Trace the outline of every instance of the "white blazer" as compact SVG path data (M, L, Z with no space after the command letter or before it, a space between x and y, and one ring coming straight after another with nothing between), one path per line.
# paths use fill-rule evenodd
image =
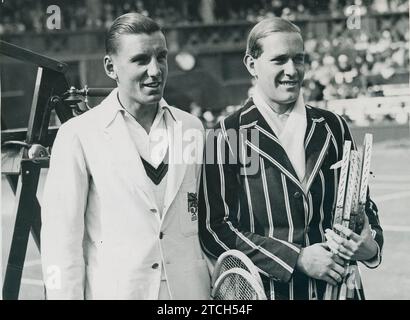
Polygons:
M203 126L197 118L176 108L169 107L171 112L164 112L168 132L170 161L162 220L139 155L129 135L122 114L117 111L118 104L116 88L100 105L80 116L72 119L61 126L54 143L42 203L41 253L43 273L49 299L158 299L162 265L167 278L171 297L175 299L209 299L210 281L209 272L198 240L197 209L197 194L199 186L200 163L180 163L180 153L198 155L202 160L203 144ZM198 138L193 142L194 134Z

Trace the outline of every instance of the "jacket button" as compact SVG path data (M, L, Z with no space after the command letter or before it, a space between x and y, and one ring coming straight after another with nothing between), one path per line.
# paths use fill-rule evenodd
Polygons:
M153 213L157 213L157 209L153 208L149 210Z
M293 197L296 198L296 199L301 197L301 193L297 191L297 192L294 193Z
M308 226L307 225L305 229L307 234L308 233L310 232L310 227Z
M164 233L162 232L160 232L159 237L159 239L162 239L164 235Z
M158 263L154 263L152 266L152 269L156 269L160 266L159 265Z

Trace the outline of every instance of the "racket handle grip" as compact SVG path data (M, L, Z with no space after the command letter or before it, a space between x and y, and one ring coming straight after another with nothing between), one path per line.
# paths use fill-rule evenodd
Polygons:
M332 300L333 288L333 286L329 284L327 284L326 289L323 300Z

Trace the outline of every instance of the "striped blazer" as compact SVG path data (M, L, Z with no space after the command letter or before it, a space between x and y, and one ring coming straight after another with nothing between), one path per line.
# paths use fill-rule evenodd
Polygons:
M345 121L339 116L331 112L306 105L307 127L305 138L306 164L305 189L301 184L287 155L276 136L250 98L243 107L223 120L207 135L205 160L201 183L199 201L199 231L202 248L211 259L216 258L226 250L235 249L242 251L250 258L260 271L267 296L271 299L322 299L326 283L309 277L295 269L296 264L301 248L317 243L325 241L324 230L331 227L337 192L339 170L330 169L331 165L341 160L344 140L353 140ZM379 222L376 206L368 196L366 211L374 237L379 247L378 256L367 266L375 267L380 263L383 234Z

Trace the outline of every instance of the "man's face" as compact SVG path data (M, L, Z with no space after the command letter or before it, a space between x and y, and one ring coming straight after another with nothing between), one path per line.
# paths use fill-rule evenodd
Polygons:
M263 52L257 59L247 56L245 60L246 65L249 71L255 78L255 84L256 86L270 105L285 105L293 103L297 100L301 87L304 76L304 50L302 37L298 33L280 32L275 32L259 40Z
M117 39L118 43L117 52L111 56L114 70L117 77L117 82L121 98L140 105L157 104L162 97L168 73L166 40L161 31L150 34L130 34L122 35Z

